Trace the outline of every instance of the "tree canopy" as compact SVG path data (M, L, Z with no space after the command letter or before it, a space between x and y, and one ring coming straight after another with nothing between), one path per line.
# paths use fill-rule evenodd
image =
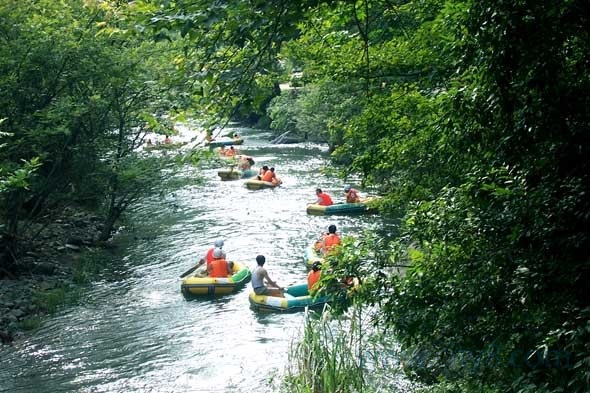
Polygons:
M7 2L0 7L0 114L3 143L0 149L2 211L6 242L18 234L18 221L61 197L83 200L109 194L108 201L100 201L110 225L147 184L144 171L136 172L138 156L133 152L147 125L158 127L158 114L178 111L208 119L210 127L230 118L255 122L268 115L272 127L329 142L333 163L343 177L360 174L364 185L378 187L385 196L380 212L401 220L400 236L391 242L371 237L343 248L346 256L335 262L335 274L363 274L363 285L352 300L379 305L381 327L394 331L405 348L434 360L409 366L415 376L449 391L585 391L590 376L588 262L590 81L590 3L580 0L558 2L469 0L249 1L63 1ZM459 367L452 361L474 359L474 354L485 354L485 360L469 367ZM393 273L393 265L412 264L403 277ZM295 88L281 95L279 84L291 80ZM88 192L97 187L106 193Z

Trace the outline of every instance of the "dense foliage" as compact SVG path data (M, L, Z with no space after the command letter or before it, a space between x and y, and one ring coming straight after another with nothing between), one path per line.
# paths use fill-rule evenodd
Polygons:
M319 42L331 35L320 27L325 26L341 39L338 44L321 47L326 55L311 64L311 72L340 81L352 78L366 83L362 112L347 121L342 141L335 140L335 158L352 164L342 169L362 173L367 184L382 184L390 199L383 212L394 212L390 206L403 206L405 216L402 236L392 244L380 246L386 253L364 252L353 246L339 271L343 276L351 273L350 263L363 263L366 289L357 293L359 299L382 305L382 321L397 333L405 348L419 353L424 361L414 363L413 373L427 381L477 381L491 389L522 391L584 391L587 385L590 350L587 345L590 329L587 281L589 277L588 244L589 130L588 4L574 1L564 3L512 2L411 1L402 3L364 2L366 9L344 2L333 13L321 14L331 20L306 31L298 51L313 56L304 47L313 36ZM413 264L404 278L391 273L391 266L408 260ZM376 249L374 241L366 249ZM356 58L349 54L356 47Z
M380 185L387 196L382 213L403 214L402 236L390 245L368 241L351 248L335 272L346 276L355 272L351 264L361 264L366 289L357 292L357 299L382 306L382 322L397 333L406 349L421 354L427 361L414 363L413 373L428 382L444 379L449 390L473 388L475 382L491 390L538 391L584 391L590 377L586 366L590 364L588 291L589 265L587 249L589 212L589 77L588 4L580 1L558 2L383 1L337 2L310 8L299 22L300 36L286 44L282 55L301 72L304 85L293 94L275 100L270 111L274 124L300 131L322 118L323 134L333 146L335 163L343 163L342 172L362 174L366 185ZM338 98L317 102L317 88L336 85ZM410 262L412 266L404 278L392 272L392 266ZM355 102L356 109L338 103Z
M137 1L122 5L110 1L60 2L59 6L48 0L31 3L10 1L0 7L0 111L2 144L0 148L0 192L6 242L17 237L19 220L60 198L86 200L109 194L106 217L109 225L149 182L132 149L141 138L143 125L158 126L157 113L175 108L199 116L208 116L214 126L222 119L246 119L253 122L268 114L275 128L331 143L333 161L343 175L361 175L365 185L379 186L385 195L381 213L402 219L401 236L390 244L372 236L346 245L325 276L328 288L342 276L361 275L362 288L342 296L343 304L370 303L380 307L380 326L395 332L407 352L417 354L417 360L406 364L408 373L429 383L439 382L438 391L474 390L534 392L584 391L590 379L590 307L588 254L590 127L590 4L586 1L482 0L240 1ZM279 85L297 74L296 89L279 95ZM403 277L395 268L408 263L412 265Z
M0 148L0 165L2 180L0 192L0 212L4 219L0 271L4 273L26 267L18 265L23 233L19 225L24 220L46 215L57 207L74 203L103 209L104 225L98 240L108 239L115 222L127 207L158 180L157 174L161 164L151 160L138 160L137 146L141 144L148 125L154 126L159 122L155 116L160 108L169 108L160 73L169 67L158 49L135 28L134 21L141 14L128 7L104 2L54 1L39 1L33 2L7 1L0 4L0 116L4 143Z

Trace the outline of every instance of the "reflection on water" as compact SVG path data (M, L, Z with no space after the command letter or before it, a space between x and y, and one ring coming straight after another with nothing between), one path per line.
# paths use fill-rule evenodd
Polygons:
M254 268L256 254L265 254L270 276L282 286L304 282L307 272L303 257L304 248L333 222L342 234L360 235L363 229L380 225L375 216L341 217L308 216L305 212L306 203L315 200L315 188L319 186L338 200L343 200L342 182L322 176L320 170L326 150L317 144L268 145L264 136L247 129L239 129L246 142L239 150L255 158L257 166L272 165L284 182L280 188L255 191L246 190L241 180L222 182L217 176L217 167L199 173L206 179L203 186L187 186L171 195L146 200L131 212L132 226L118 236L119 252L104 261L110 271L89 288L80 305L63 310L47 319L40 330L11 348L3 348L1 354L0 391L20 392L73 391L216 391L262 392L275 390L267 381L282 371L287 361L289 344L301 331L303 314L256 314L248 306L249 285L236 294L220 298L186 299L180 293L179 275L193 265L219 237L225 239L225 249L229 259L243 262ZM198 176L196 169L187 167L180 176Z

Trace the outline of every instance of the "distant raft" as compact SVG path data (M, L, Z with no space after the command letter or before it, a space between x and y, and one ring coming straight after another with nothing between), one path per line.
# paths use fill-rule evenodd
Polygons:
M263 312L292 312L303 311L306 307L315 308L322 307L329 302L328 298L325 296L314 297L309 295L307 283L292 286L285 288L284 297L280 297L263 295L257 295L253 292L250 293L249 298L252 310Z
M210 295L223 295L235 292L241 288L251 280L251 273L249 269L246 265L236 262L235 261L233 268L234 274L230 277L225 278L203 277L190 277L183 280L181 286L182 293L188 295L199 295L203 296Z
M242 145L244 141L243 140L242 138L241 138L220 137L220 138L210 141L206 143L207 146L212 148L216 147L225 146L238 145Z
M307 213L311 215L354 215L372 213L376 212L376 210L372 205L377 198L373 197L371 198L367 198L358 203L339 203L328 206L326 206L315 204L311 204L307 205Z
M248 189L253 190L258 190L266 188L274 188L283 183L281 182L275 183L258 180L256 178L252 178L247 180L246 180L244 184Z
M239 180L238 179L250 178L258 173L258 171L254 169L241 170L227 169L223 169L218 171L218 175L222 181Z
M304 260L309 269L314 264L312 263L318 262L323 263L324 259L319 252L314 247L316 242L314 242L305 249L304 254Z

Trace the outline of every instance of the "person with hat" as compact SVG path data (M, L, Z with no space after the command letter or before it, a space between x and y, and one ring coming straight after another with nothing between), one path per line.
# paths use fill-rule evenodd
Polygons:
M257 265L253 272L252 271L251 281L254 293L257 295L265 295L270 296L283 297L283 289L275 282L269 277L268 273L264 267L265 261L265 257L262 255L258 255L256 258Z
M315 262L314 262L312 266L312 270L308 273L307 282L308 280L308 291L311 295L312 292L316 292L318 290L318 286L317 284L319 280L321 273L321 262L317 261Z
M204 257L200 259L195 268L196 271L195 276L199 277L203 277L207 276L208 272L208 268L212 261L215 259L213 254L216 248L220 249L222 253L223 259L225 259L226 255L222 248L224 244L224 239L218 239L214 242L214 246L208 250Z
M353 188L349 185L345 185L344 187L344 191L346 196L346 203L358 203L360 202L360 198L357 190Z
M207 266L208 277L228 277L233 273L231 267L225 259L223 250L220 248L215 248L213 254L213 260Z

